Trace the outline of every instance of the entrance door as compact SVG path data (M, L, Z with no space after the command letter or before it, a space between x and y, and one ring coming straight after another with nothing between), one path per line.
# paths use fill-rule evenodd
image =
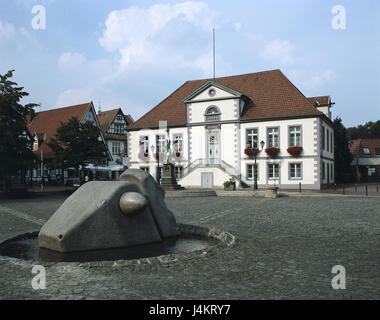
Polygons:
M213 186L213 173L211 172L202 172L201 175L201 184L202 188L212 188Z
M220 146L219 131L210 131L208 134L208 163L211 164L220 164Z

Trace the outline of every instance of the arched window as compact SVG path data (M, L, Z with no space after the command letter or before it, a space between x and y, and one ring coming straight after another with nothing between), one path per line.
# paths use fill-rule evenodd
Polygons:
M205 121L219 121L220 119L220 115L221 115L220 111L218 107L213 105L214 106L210 106L206 109L205 116Z

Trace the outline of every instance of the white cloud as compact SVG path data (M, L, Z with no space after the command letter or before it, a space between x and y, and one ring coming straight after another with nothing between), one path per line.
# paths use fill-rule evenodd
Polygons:
M120 55L119 62L120 70L131 68L137 69L142 66L149 65L155 67L172 67L176 69L190 66L197 67L204 67L204 65L197 63L197 59L208 53L212 45L211 41L212 29L216 24L217 13L209 8L206 3L189 1L172 5L168 4L157 4L145 9L134 6L124 10L112 11L105 22L105 28L99 42L103 48L110 52L116 52Z
M59 68L63 70L77 67L85 63L86 59L84 55L80 53L71 52L67 52L61 54L58 60L58 64Z
M72 105L81 104L92 101L94 98L94 90L89 88L85 88L81 89L73 89L67 90L63 92L60 94L56 103L57 107L71 106Z
M280 64L286 66L290 66L295 63L294 50L294 46L289 42L285 40L275 40L266 44L259 54L262 59L269 61L276 65Z
M234 28L236 32L240 31L242 25L240 24L242 23L237 22L235 23L234 24Z
M11 38L16 32L16 31L13 25L9 23L5 22L2 22L0 19L0 40L7 40Z
M330 85L336 82L338 78L338 74L334 70L330 69L325 69L327 70L317 72L313 72L302 70L289 70L289 78L298 86L299 84L301 91L304 89L309 91L313 94L311 91L318 89L326 85Z

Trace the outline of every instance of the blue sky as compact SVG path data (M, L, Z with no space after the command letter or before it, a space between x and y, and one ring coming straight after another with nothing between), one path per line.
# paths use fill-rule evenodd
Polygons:
M275 69L280 69L306 96L331 95L335 105L332 110L334 116L340 116L346 126L355 126L366 122L380 119L380 1L316 0L227 1L213 0L196 1L56 0L15 0L0 2L0 74L16 68L14 79L31 94L24 102L41 103L41 111L91 101L103 110L120 107L137 119L165 98L185 81L212 77L212 28L216 27L216 76L226 76ZM42 5L46 10L46 30L35 30L32 26L32 8L36 5ZM343 6L346 14L346 29L334 29L331 22L337 14L332 12L332 8L337 5Z

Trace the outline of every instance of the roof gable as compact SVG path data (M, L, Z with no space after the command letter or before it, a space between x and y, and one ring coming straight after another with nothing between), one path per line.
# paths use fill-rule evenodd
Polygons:
M214 90L218 88L224 92L230 94L227 96L240 97L243 95L241 93L237 91L218 83L214 81L208 81L196 90L182 100L186 103L194 100L202 94L203 92L213 88ZM208 99L213 100L214 98L209 96Z
M105 134L119 112L120 108L117 108L119 109L115 109L101 112L98 113L98 118L102 132Z

